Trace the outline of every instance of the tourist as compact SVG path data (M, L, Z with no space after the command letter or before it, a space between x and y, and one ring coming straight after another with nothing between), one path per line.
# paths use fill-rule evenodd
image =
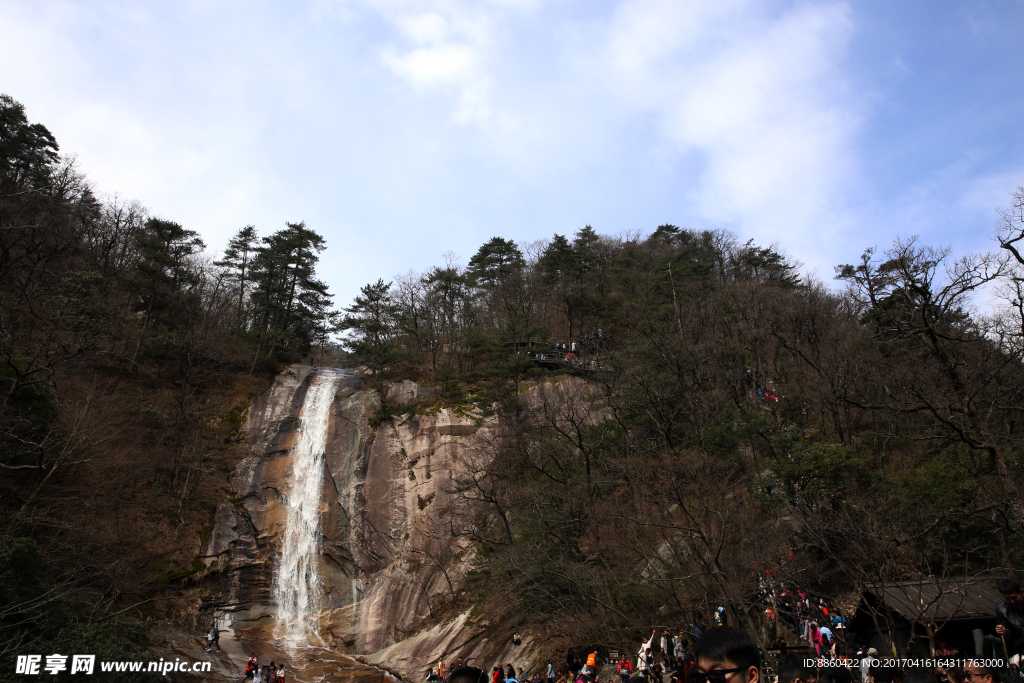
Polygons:
M662 654L671 664L674 654L674 641L672 636L668 630L664 630L661 636L660 643Z
M556 676L552 661L548 659L547 666L546 677L547 683L554 683Z
M645 647L638 659L638 667L642 676L645 678L649 678L654 659L650 647Z
M757 644L747 632L733 627L723 626L706 631L695 644L692 653L696 661L695 669L691 673L691 683L759 683L761 658Z
M618 663L617 668L617 672L622 682L623 683L627 683L632 674L633 671L629 657L623 657Z
M860 667L861 677L861 683L868 683L868 679L870 675L870 668L872 664L872 660L877 657L878 651L873 647L868 649L865 657L861 661Z
M245 677L248 679L253 679L257 668L257 659L254 653L247 661L245 668Z
M598 657L597 652L593 652L588 655L586 665L583 670L587 674L597 674L597 659Z
M661 639L657 633L657 629L654 629L651 636L645 646L650 649L653 660L657 660L662 653L661 644Z
M686 654L687 641L686 641L684 632L680 632L676 639L673 654L677 665L682 661Z
M568 669L571 675L571 679L575 680L577 674L581 668L582 664L578 656L573 649L569 649L566 656L566 661Z
M937 679L927 671L920 669L913 669L905 672L902 679L903 683L938 683Z
M830 641L834 641L834 635L831 629L826 624L822 624L819 628L820 635L824 644L826 638Z
M778 683L817 683L818 679L817 671L814 668L807 665L807 660L804 656L793 653L781 657L778 663Z
M1011 579L1005 579L999 583L998 589L1005 600L996 607L996 618L997 622L996 631L1002 638L1008 665L1021 665L1021 656L1024 652L1024 594L1019 583ZM968 683L980 683L976 679ZM965 679L968 672L965 667Z
M901 673L895 667L889 666L885 666L883 661L874 658L870 667L869 667L867 683L893 683L896 673Z
M964 677L963 669L956 667L948 667L945 671L946 680L950 683L968 683Z

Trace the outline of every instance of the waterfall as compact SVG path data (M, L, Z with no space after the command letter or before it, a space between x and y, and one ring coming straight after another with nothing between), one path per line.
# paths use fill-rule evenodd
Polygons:
M320 506L330 412L338 385L346 373L334 369L318 368L312 375L298 420L299 439L291 451L292 471L291 486L285 497L286 521L281 548L281 556L273 587L277 608L277 634L291 644L306 644L316 633L310 622L317 617L322 608L323 588L318 569L320 550Z

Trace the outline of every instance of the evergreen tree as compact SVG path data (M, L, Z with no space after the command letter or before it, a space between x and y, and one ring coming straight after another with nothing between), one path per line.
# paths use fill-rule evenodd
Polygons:
M155 322L165 330L183 324L190 313L194 313L196 297L190 290L199 280L190 258L203 250L205 245L196 231L186 229L177 223L152 217L144 225L136 240L140 254L135 276L127 281L127 288L138 297L135 308L143 313L142 325L135 353L136 357Z
M252 262L256 254L258 237L257 232L253 225L248 225L239 231L229 242L221 260L213 263L226 269L230 280L235 283L238 291L236 315L240 329L244 329L246 324L245 315L245 296L250 286Z
M737 275L743 278L758 281L775 283L785 287L797 287L800 283L800 277L795 274L796 265L789 263L786 258L773 247L757 247L751 239L733 255L733 266Z
M404 357L397 343L398 323L401 309L391 294L391 283L385 283L382 279L361 288L361 294L356 297L351 307L343 309L346 313L339 326L340 330L348 331L349 335L345 343L346 347L373 372L378 390L383 395L383 374Z
M466 275L468 279L478 290L493 330L509 342L521 341L529 327L529 321L533 306L532 293L526 271L526 263L521 251L514 241L495 237L482 246L470 260Z
M600 250L600 238L589 224L575 234L572 244L565 236L556 234L542 255L539 263L542 279L547 284L553 286L567 323L569 339L574 339L580 331L582 317L588 313L596 313L599 309L599 298L603 284L600 275L604 260Z
M514 241L498 237L494 237L484 244L470 260L467 274L474 285L486 288L493 288L499 285L508 276L521 270L525 265L523 254Z
M6 94L0 94L0 186L18 186L27 185L37 187L47 184L52 170L58 159L59 147L53 135L44 125L39 123L29 125L24 106Z
M326 285L315 277L319 254L327 247L324 238L306 227L304 222L286 224L286 228L262 239L251 267L251 280L254 285L253 302L257 309L256 331L261 337L260 346L265 341L269 342L268 359L279 348L291 347L304 352L312 344L316 329L320 328L328 311L331 296Z
M425 317L432 334L432 366L436 369L438 353L445 353L446 364L451 364L458 348L465 327L472 323L472 303L470 287L467 278L457 267L447 265L443 267L434 267L422 278L425 289Z

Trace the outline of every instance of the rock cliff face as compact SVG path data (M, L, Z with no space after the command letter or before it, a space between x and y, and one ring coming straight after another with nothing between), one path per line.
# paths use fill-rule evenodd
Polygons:
M529 639L511 652L507 643L489 642L467 613L448 623L425 628L433 597L460 589L473 549L441 530L438 513L451 503L452 473L482 455L499 424L494 420L478 422L475 414L430 406L416 414L393 419L374 430L367 418L381 404L375 391L361 389L362 376L349 372L340 378L330 410L320 496L320 553L315 563L326 594L317 622L323 645L338 651L369 655L368 660L419 676L424 665L471 643L470 652L515 663L526 662L531 648ZM230 598L224 603L222 623L233 631L268 631L277 613L272 589L287 516L286 503L294 476L291 450L298 438L297 425L307 388L318 369L293 365L279 376L270 390L253 402L244 431L252 446L252 455L239 465L232 480L237 502L217 508L214 528L203 551L204 562L228 576ZM389 401L402 403L429 396L434 389L403 381L388 388ZM528 403L539 404L577 380L566 380L559 385L543 384L523 394Z
M472 416L459 417L443 409L433 415L413 416L375 430L368 427L367 414L380 406L374 391L358 390L363 378L351 372L339 384L331 410L320 500L322 546L318 569L326 594L326 607L320 618L321 634L328 645L351 652L370 653L402 640L429 615L429 599L461 579L459 556L465 548L442 547L434 528L434 511L450 494L452 461L467 442L482 438ZM238 501L235 506L223 505L217 510L214 530L203 553L208 564L218 563L231 578L230 625L235 631L273 623L275 612L272 585L286 519L285 498L293 483L291 450L298 438L295 426L314 368L293 366L279 376L270 390L254 402L244 429L254 453L237 468L232 483ZM428 389L405 383L393 387L394 399L407 401Z

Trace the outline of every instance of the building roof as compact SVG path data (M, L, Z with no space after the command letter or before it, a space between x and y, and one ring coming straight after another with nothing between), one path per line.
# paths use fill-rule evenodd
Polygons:
M873 595L889 609L912 621L940 623L949 620L994 618L996 606L1005 600L1000 593L985 580L977 578L929 578L924 580L865 584L865 591Z

